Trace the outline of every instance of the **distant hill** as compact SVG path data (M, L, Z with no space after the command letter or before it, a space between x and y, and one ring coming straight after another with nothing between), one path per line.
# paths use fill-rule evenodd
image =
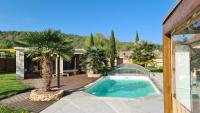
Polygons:
M17 40L21 38L25 37L28 32L20 31L0 31L0 48L12 48L16 45L14 45L14 40ZM89 43L89 38L88 36L84 36L72 34L64 34L66 40L71 40L74 47L75 48L84 48L88 47ZM109 44L109 42L108 37L106 37L102 34L100 33L98 33L94 35L95 46L105 49L107 49ZM116 44L118 51L126 51L131 50L132 46L133 46L133 42L121 42L117 40L116 43Z

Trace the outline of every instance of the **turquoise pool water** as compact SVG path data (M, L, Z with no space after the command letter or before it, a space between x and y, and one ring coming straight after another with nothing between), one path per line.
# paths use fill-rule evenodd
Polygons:
M103 97L114 97L131 98L137 98L146 96L157 95L158 93L155 88L150 81L151 80L146 79L142 80L143 79L122 79L124 78L116 79L111 79L108 77L107 77L102 80L98 82L98 83L84 91L86 92L96 96Z

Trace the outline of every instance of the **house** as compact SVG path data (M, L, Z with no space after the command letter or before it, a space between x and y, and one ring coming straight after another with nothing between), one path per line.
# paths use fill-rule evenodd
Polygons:
M15 47L16 57L16 79L36 78L39 77L40 77L40 66L39 62L35 62L31 60L33 59L31 58L26 57L25 53L25 48L19 47ZM75 74L84 72L84 70L82 66L81 65L80 60L80 56L86 51L83 49L75 49L75 51L70 61L66 61L62 59L64 58L60 58L60 74L63 75ZM57 75L57 72L56 74L58 67L57 63L58 61L58 57L53 63L52 68L54 75Z
M119 51L118 54L118 64L132 64L131 55L132 55L132 51Z
M163 83L164 91L164 105L165 113L200 113L200 78L200 74L198 71L200 68L200 40L199 36L200 32L200 0L178 0L177 3L169 13L165 19L163 23L163 43L164 41L163 47L164 69L164 85Z
M159 54L155 57L157 58L153 59L155 66L156 67L161 68L159 67L163 67L163 53L159 51Z
M131 58L132 52L133 51L119 51L118 54L118 62L117 60L118 63L116 64L133 64L133 62ZM155 66L155 67L159 67L157 68L162 67L163 67L163 53L159 51L158 52L158 57L157 55L155 59L153 59Z

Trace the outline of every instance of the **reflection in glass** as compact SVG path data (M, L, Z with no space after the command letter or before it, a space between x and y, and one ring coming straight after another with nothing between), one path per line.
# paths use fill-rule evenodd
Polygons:
M178 35L173 37L173 44L172 42L173 54L172 58L173 64L173 71L174 79L173 77L174 85L174 92L176 96L176 97L181 103L183 105L189 110L192 110L192 113L200 113L200 35L188 34L190 35ZM197 23L195 27L199 29L200 23ZM189 57L186 56L189 55ZM189 61L189 65L188 63Z

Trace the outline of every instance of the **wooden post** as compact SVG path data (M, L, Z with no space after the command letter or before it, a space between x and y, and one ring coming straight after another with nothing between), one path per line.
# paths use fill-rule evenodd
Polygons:
M76 59L76 55L75 53L74 60L74 75L77 75L76 68L77 70L77 65L76 61L77 63Z
M57 62L57 87L60 88L60 57L56 58L58 59Z
M8 73L8 68L7 59L8 59L6 55L5 60L5 72Z
M164 113L172 113L173 110L172 105L173 107L172 98L172 60L171 62L172 54L172 42L171 35L164 35L163 38L163 52L164 52L163 56L164 60L163 59L164 63L164 70L163 85L164 93L163 91L164 95Z

